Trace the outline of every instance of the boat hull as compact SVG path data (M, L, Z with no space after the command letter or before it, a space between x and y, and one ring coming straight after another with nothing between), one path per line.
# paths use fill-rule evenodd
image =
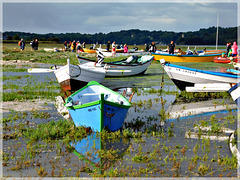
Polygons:
M96 67L105 67L106 69L106 76L112 77L127 76L132 76L142 74L144 74L152 62L153 61L153 57L151 56L150 55L151 59L144 63L134 64L117 64L109 62L110 63L104 63L104 61L101 65L97 64ZM87 68L94 67L96 61L77 56L80 63L81 64Z
M186 90L186 87L190 87L195 85L196 84L203 84L216 83L235 84L239 82L238 77L238 75L227 73L215 72L200 70L195 69L176 65L171 64L167 62L163 61L162 64L164 68L164 69L170 78L181 91Z
M96 50L92 49L83 48L83 50L85 53L96 54L97 53Z
M234 62L239 63L240 62L240 58L234 57L226 57L228 58L224 57L215 57L214 60L215 63L229 63Z
M95 81L92 81L86 86L82 88L67 98L65 106L66 106L76 126L82 126L91 127L91 130L101 132L105 128L111 131L115 131L119 130L122 126L127 114L128 110L131 106L131 104L126 98L119 94L101 85Z
M78 90L84 86L89 82L94 80L100 83L102 83L103 79L104 79L106 74L104 69L94 69L83 67L79 65L77 65L67 64L54 72L57 79L60 84L63 91L74 91Z
M100 106L101 106L100 102L95 105L91 105L87 107L76 109L69 109L69 112L76 126L82 126L91 127L93 131L96 131L101 132L101 128L102 126L111 131L116 131L120 129L122 127L128 111L128 109L114 106L115 105L110 105L105 102L104 101L104 106L103 110L100 110ZM100 120L103 115L103 123L102 125Z
M165 59L168 62L212 62L214 59L214 57L219 57L222 55L220 54L214 54L198 55L179 55L163 54L155 53L151 53L152 56L154 56L155 60Z
M232 98L235 102L237 105L239 109L240 107L240 83L237 84L230 89L229 89L228 93L229 92Z

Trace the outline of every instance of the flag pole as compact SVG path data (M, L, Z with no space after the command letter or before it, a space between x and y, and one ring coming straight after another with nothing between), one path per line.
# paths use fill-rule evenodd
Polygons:
M219 14L217 14L217 27L216 40L216 49L217 51L218 41L218 33L219 19Z

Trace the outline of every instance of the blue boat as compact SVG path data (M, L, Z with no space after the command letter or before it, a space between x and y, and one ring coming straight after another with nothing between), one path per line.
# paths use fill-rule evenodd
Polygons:
M240 107L240 83L238 83L235 85L231 88L230 88L228 92L229 92L232 98L236 103L239 109Z
M95 81L91 81L85 86L71 95L66 100L65 106L66 106L76 126L81 126L90 127L94 131L101 132L105 128L111 131L116 131L120 129L123 125L125 119L129 108L131 107L131 103L123 96L102 85Z

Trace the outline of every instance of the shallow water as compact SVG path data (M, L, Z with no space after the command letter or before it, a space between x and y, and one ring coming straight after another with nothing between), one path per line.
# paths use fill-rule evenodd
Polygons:
M237 123L236 119L237 111L230 109L197 115L189 114L189 117L168 120L168 118L163 116L170 106L175 100L176 96L173 92L178 90L160 66L160 64L152 64L147 71L145 75L140 76L117 78L105 78L103 85L113 89L120 93L126 90L128 99L132 92L137 90L132 99L132 106L129 110L122 130L127 128L137 133L142 132L152 132L148 134L142 134L142 138L121 139L115 142L110 142L91 136L87 140L90 144L97 141L101 144L101 148L106 150L115 149L119 149L119 155L112 160L101 160L110 166L101 171L95 172L94 165L88 161L79 159L77 152L74 152L74 148L70 150L67 148L69 144L58 141L54 143L47 144L41 141L30 145L35 149L35 154L29 154L27 148L29 139L3 139L3 153L8 154L9 160L4 159L3 168L3 177L37 177L41 176L52 177L86 177L97 176L108 172L108 176L155 177L197 177L201 176L210 177L218 177L237 176L237 169L232 168L228 163L227 158L232 158L227 139L230 133L219 133L219 136L225 136L226 140L208 140L202 136L210 133L195 127L202 124L207 121L210 126L212 121L220 126L224 123L224 126L235 131ZM38 124L53 121L58 121L64 118L57 111L52 103L44 105L51 110L37 111L37 113L44 113L51 116L46 118L42 117L35 117L32 112L28 111L26 117L12 122L7 122L8 126L12 126L27 123L34 127ZM44 74L32 74L35 84L48 80L57 81L53 73L48 73ZM13 73L9 72L4 72L4 76L23 76L29 74L24 72ZM29 77L20 79L16 82L21 85L25 85L29 83ZM2 115L7 118L12 114L17 114L20 112L9 112ZM186 136L194 133L196 131L196 135L203 134L198 138ZM3 134L10 134L12 128L3 130ZM10 80L5 80L4 84L14 83L16 81ZM164 90L163 94L151 91L161 89ZM86 147L82 140L78 142L80 147ZM228 116L232 114L235 116L234 120ZM96 144L93 148L87 150L90 152L96 148ZM87 153L87 157L93 157L93 155ZM164 86L160 87L163 80ZM219 100L220 105L223 100ZM215 117L215 122L213 119L213 114ZM230 103L235 104L229 99Z

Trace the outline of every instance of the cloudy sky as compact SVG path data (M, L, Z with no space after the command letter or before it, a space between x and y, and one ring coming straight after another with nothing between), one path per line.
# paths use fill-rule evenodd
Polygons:
M3 32L8 31L19 31L24 32L39 33L43 34L48 33L60 33L75 32L92 34L101 32L104 33L123 30L136 29L153 31L156 30L182 32L193 31L197 31L201 28L206 28L214 26L217 27L217 17L219 13L219 27L235 27L239 24L237 19L239 7L238 0L190 0L174 0L169 3L171 1L157 0L138 0L137 2L133 0L124 0L112 1L108 0L100 1L93 0L89 1L77 0L35 0L37 1L29 0L0 0L2 3L2 28Z

